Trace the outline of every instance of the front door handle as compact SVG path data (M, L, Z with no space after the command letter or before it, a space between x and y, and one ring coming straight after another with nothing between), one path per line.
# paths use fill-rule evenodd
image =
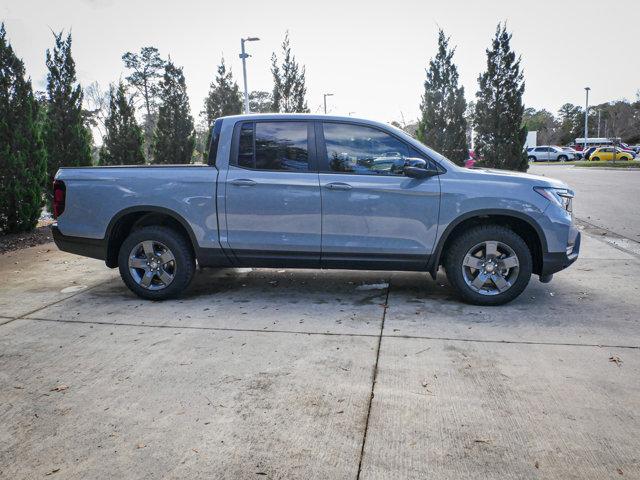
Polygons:
M235 179L230 182L232 185L239 186L245 186L247 187L256 185L256 182L250 179Z
M325 185L326 188L334 190L349 190L353 187L349 184L341 182L332 182L334 183L329 183Z

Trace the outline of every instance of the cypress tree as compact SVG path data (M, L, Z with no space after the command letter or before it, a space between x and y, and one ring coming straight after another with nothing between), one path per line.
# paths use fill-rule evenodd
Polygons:
M487 70L478 77L479 89L476 95L477 101L475 111L475 149L481 160L481 164L489 167L513 170L526 171L528 167L527 157L523 150L527 132L523 124L524 105L522 99L525 85L520 66L521 59L511 50L510 43L512 35L507 32L506 25L498 24L491 48L487 49Z
M210 130L215 119L224 116L241 114L243 105L238 85L233 78L231 70L227 70L223 57L222 59L215 80L211 83L209 93L205 100L203 113L206 121L207 129Z
M195 144L194 123L190 111L186 89L185 79L182 68L177 67L169 60L166 65L163 78L160 84L160 99L162 103L159 109L158 120L154 137L154 155L153 162L161 164L190 164Z
M289 36L287 31L282 46L283 61L279 67L278 63L278 59L274 51L272 55L272 67L271 69L274 81L274 85L272 97L273 104L272 108L274 112L287 113L305 113L309 112L305 97L306 93L305 76L305 66L300 67L291 51Z
M421 118L418 125L417 135L419 140L433 148L459 165L463 165L469 156L466 135L467 123L465 118L466 104L463 87L458 85L459 74L453 60L455 48L449 48L449 39L440 28L438 36L438 51L435 57L430 61L426 79L424 83L424 93L421 106Z
M127 96L124 84L120 82L117 87L112 86L110 90L109 109L105 124L106 134L103 140L103 144L100 150L100 165L132 165L145 163L143 148L143 133L135 118L135 109L131 99Z
M15 54L7 39L4 24L0 24L0 231L6 233L26 231L35 227L40 216L43 204L43 191L46 178L46 155L41 136L41 129L38 120L38 106L33 93L30 80L25 77L24 63Z
M89 130L85 125L82 105L83 101L83 91L76 81L75 63L71 54L72 39L70 33L64 40L61 33L54 34L55 44L53 51L47 50L46 55L46 62L49 72L47 76L47 103L44 136L48 166L48 200L52 200L53 179L59 167L66 166L86 166L91 165L91 135Z

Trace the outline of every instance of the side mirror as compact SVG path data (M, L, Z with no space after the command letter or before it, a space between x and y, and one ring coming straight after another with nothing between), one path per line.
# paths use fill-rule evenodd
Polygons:
M405 176L417 179L423 179L438 175L441 172L434 168L424 168L413 166L404 166L403 172Z

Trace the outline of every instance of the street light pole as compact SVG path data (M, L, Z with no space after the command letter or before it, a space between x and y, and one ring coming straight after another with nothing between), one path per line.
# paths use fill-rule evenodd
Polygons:
M584 149L586 152L588 140L588 121L589 99L589 95L590 87L585 87L586 95L585 117L585 121L584 142Z
M324 99L324 114L327 114L327 96L333 96L333 93L325 93L324 95L323 93Z
M243 71L244 89L244 110L245 114L249 114L249 108L248 89L247 82L246 59L250 56L245 51L245 41L257 41L260 39L256 37L249 37L247 38L241 38L241 52L239 56L242 60Z

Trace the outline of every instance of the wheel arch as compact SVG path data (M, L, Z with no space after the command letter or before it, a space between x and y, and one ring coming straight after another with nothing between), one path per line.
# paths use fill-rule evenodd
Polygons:
M507 226L521 236L531 251L533 263L533 273L540 274L542 269L543 253L547 251L547 243L543 230L537 222L529 216L509 210L489 209L470 212L457 218L448 225L439 239L428 266L428 272L435 278L438 269L442 262L443 254L450 243L462 233L473 226L491 224Z
M154 206L136 206L124 209L114 215L107 228L105 236L106 244L106 255L105 262L108 267L115 268L118 264L118 255L121 245L132 230L145 226L152 225L163 225L173 228L187 239L195 258L197 254L197 244L193 230L187 221L180 215L174 211L166 208Z

